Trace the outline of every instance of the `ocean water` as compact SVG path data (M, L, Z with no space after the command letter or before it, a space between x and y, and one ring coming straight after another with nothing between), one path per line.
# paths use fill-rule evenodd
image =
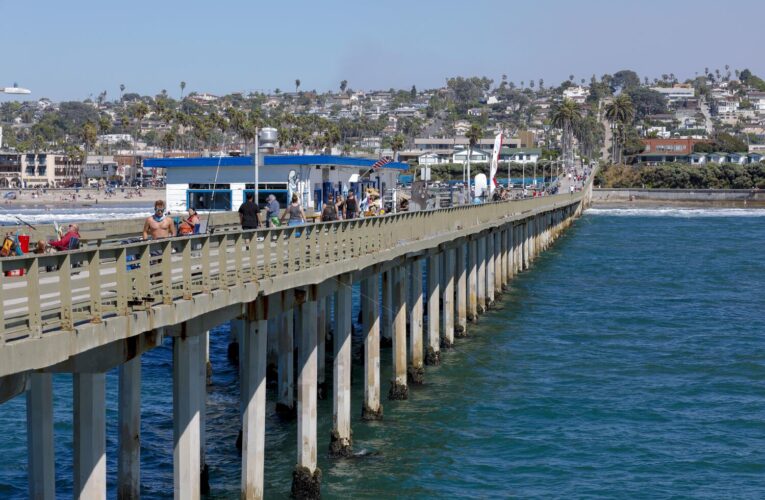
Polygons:
M426 367L426 384L411 388L409 401L384 402L384 421L371 424L359 421L362 387L358 341L354 346L353 401L353 439L358 458L331 461L325 454L329 442L331 400L319 401L319 465L323 472L323 493L326 498L551 498L765 498L765 301L765 220L759 211L697 210L592 210L588 212L526 272L516 278L496 309L480 318L453 350L443 353L441 367ZM172 498L171 348L169 343L143 356L142 471L143 498ZM228 329L224 326L212 333L213 384L207 398L207 453L213 498L238 498L240 460L234 445L238 429L238 383L235 368L225 360ZM26 498L25 398L20 397L0 406L0 498ZM288 497L296 452L296 424L275 417L272 386L267 409L266 497ZM71 376L55 376L55 429L58 496L71 496ZM109 497L115 497L116 457L116 371L107 375ZM390 349L385 349L382 366L383 394L387 393L390 370Z

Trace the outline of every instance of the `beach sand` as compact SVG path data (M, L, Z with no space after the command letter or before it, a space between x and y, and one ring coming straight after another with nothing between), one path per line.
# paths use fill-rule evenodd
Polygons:
M112 195L107 196L104 190L99 190L88 188L81 188L77 191L70 189L55 190L51 188L44 193L35 189L19 190L7 190L3 193L12 192L16 193L16 199L10 199L0 198L0 208L12 209L21 208L72 208L116 205L125 206L152 206L154 201L158 199L165 200L165 188L155 188L141 189L140 194L134 189L125 189L124 192L119 189Z

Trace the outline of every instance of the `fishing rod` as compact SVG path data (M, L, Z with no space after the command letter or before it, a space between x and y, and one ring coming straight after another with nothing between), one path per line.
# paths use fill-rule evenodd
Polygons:
M35 231L38 230L34 226L17 216L14 216L18 221Z

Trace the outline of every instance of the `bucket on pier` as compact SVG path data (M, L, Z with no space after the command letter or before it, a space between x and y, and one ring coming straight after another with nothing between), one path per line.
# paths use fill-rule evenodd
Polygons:
M30 236L28 235L18 235L18 239L21 249L22 253L28 253L29 251Z

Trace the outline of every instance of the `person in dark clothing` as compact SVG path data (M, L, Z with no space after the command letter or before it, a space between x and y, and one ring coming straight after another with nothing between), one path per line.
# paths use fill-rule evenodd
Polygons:
M359 213L359 206L354 191L349 191L345 206L346 219L352 219L357 217Z
M238 209L241 227L245 230L252 229L258 229L260 225L258 216L259 210L254 201L254 195L251 193L247 193L245 202Z
M327 203L325 203L322 210L321 219L322 222L334 221L338 220L337 213L337 209L334 202L334 198L332 194L329 194Z

